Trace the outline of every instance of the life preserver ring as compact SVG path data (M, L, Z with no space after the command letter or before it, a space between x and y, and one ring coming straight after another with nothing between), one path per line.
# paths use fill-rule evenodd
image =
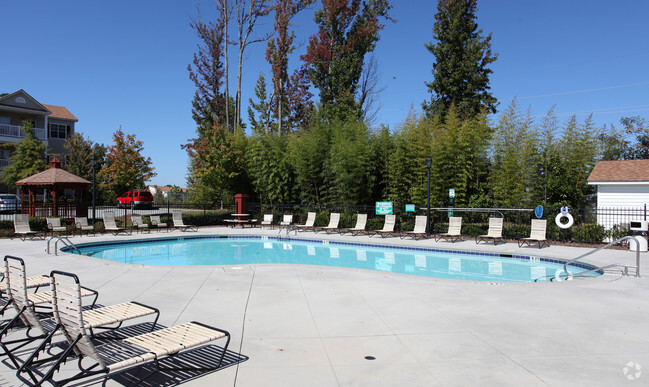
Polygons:
M567 229L573 226L574 222L574 219L570 213L566 213L566 214L559 213L555 218L555 222L558 227L563 229ZM561 219L565 217L569 220L565 224L561 222Z

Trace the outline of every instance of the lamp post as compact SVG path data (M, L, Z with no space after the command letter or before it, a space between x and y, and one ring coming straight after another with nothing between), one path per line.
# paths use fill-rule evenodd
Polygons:
M426 159L427 167L427 178L428 182L427 193L428 191L427 198L427 216L426 231L428 238L430 235L430 172L432 163L432 159L433 158L429 157Z
M97 162L95 156L93 156L91 160L92 168L92 221L93 225L95 224L95 220L96 212L95 214L96 206L96 186L95 171Z

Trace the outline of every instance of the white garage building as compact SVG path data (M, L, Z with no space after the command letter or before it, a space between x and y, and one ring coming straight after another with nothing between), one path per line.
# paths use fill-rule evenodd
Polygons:
M609 229L615 224L626 225L632 220L646 220L649 201L649 160L620 160L618 161L602 161L597 163L588 178L588 184L597 186L597 202L598 222Z

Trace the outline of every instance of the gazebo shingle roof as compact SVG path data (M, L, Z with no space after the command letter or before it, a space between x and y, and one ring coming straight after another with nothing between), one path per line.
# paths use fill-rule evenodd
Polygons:
M57 158L51 160L49 169L20 180L15 184L18 185L36 186L61 185L75 186L91 185L92 183L87 180L61 169L60 162Z

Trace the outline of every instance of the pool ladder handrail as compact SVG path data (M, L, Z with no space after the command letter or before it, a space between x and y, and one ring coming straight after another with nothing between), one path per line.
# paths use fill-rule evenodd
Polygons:
M625 236L605 245L592 250L577 257L569 261L564 262L563 271L567 276L574 276L567 270L567 266L574 262L578 261L599 251L606 248L625 240L633 239L636 243L636 266L625 265L616 263L607 265L602 267L598 267L584 272L577 273L577 276L579 276L593 272L602 270L613 267L625 267L624 274L628 276L628 269L633 267L636 271L636 277L640 277L640 245L638 239L634 236Z
M50 251L50 243L53 239L57 239L56 240L54 244L54 253L57 257L58 255L58 250L57 246L59 242L61 242L67 247L69 247L73 249L79 254L81 254L80 250L76 247L73 242L70 241L68 237L64 236L53 236L48 240L47 245L47 254L51 254Z
M282 230L285 228L286 230L286 235L288 236L291 230L292 232L293 228L293 225L291 224L282 224L280 223L279 231L278 232L278 236L281 235ZM296 232L297 234L297 230L296 228Z

